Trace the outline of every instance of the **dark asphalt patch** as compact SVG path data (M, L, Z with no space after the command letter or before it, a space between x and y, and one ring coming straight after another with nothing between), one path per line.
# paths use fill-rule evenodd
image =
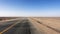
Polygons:
M28 21L26 20L25 20L20 23L16 25L12 28L6 32L2 34L31 34L30 27L30 25ZM25 22L24 23L24 21L25 21Z

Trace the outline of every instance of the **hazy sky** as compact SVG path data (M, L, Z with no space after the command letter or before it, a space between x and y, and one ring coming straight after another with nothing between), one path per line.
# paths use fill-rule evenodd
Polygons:
M60 0L0 0L0 16L44 16L42 17L50 16L50 17L54 16L58 16L59 18L60 14Z

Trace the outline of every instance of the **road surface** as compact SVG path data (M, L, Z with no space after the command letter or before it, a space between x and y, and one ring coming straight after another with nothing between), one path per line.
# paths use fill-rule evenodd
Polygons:
M60 34L60 33L53 30L43 25L38 23L38 22L33 20L30 18L23 18L21 19L10 21L5 22L4 24L0 25L0 34ZM51 33L51 31L52 31L52 32Z
M24 19L20 21L16 20L14 21L7 21L9 22L2 24L4 25L0 25L0 34L31 34L31 30L32 32L30 21L29 23L28 19Z

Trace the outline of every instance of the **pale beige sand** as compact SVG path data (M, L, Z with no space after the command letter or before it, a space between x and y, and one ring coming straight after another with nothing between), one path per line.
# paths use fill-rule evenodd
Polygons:
M43 32L45 34L60 34L60 33L53 30L41 24L37 23L37 21L33 20L30 18L29 20L31 21L33 25L37 28L38 32Z

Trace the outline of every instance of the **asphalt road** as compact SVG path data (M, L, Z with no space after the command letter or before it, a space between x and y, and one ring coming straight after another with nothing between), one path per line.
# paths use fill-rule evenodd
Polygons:
M37 26L36 28L29 19L25 18L21 19L12 21L9 21L1 25L0 26L0 34L44 34L44 32L40 31L37 30ZM33 23L34 23L34 22L33 21Z
M31 25L30 22L28 21L28 19L25 19L19 22L18 24L16 19L16 21L10 21L10 22L8 22L3 25L0 26L0 34L31 34L31 31L32 29L31 29ZM15 24L16 22L17 24L11 27L11 25ZM3 32L4 30L5 32ZM2 31L3 33L1 33ZM10 28L11 27L11 28ZM8 28L9 28L9 29ZM7 30L7 31L6 31Z
M1 25L0 26L0 32L5 29L7 28L16 22L17 22L17 20L15 21L9 21Z

